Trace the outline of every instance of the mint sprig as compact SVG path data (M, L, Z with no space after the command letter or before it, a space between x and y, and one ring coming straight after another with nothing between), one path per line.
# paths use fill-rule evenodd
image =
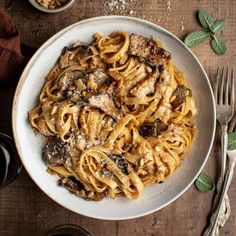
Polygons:
M187 37L185 39L185 44L190 47L196 46L202 43L205 39L209 37L210 34L208 32L202 31L195 31L187 35Z
M202 43L206 38L211 37L211 46L215 53L219 55L221 55L225 54L227 50L225 42L215 34L223 29L224 27L224 21L223 19L219 20L214 20L214 18L205 10L199 10L198 13L198 19L200 23L203 28L201 31L196 31L192 32L186 36L184 41L187 46L189 47L193 47L198 45Z
M215 52L219 55L221 55L225 54L226 50L226 46L224 41L218 37L214 35L213 36L213 37L211 41L211 46Z
M213 23L212 28L213 32L215 33L220 31L223 30L224 26L224 21L222 18L221 20L217 20Z
M199 10L198 13L198 18L203 28L212 30L212 28L214 21L213 17L205 10Z
M195 185L198 190L202 192L208 192L214 190L215 186L215 184L213 178L209 176L204 174L200 174L197 178L195 182Z
M232 132L228 134L228 150L236 150L236 132Z

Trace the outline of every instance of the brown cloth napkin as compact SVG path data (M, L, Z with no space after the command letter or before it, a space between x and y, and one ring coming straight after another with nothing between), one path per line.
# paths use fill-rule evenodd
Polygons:
M20 74L25 64L30 57L34 53L35 49L33 49L21 44L20 39L20 35L18 30L15 24L10 16L0 6L0 84L9 84L14 82L12 81L17 81L16 79ZM24 55L23 57L22 50Z

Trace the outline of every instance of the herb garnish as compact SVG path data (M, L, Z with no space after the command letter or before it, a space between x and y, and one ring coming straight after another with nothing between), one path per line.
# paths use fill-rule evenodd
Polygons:
M232 132L228 134L228 150L236 150L236 132Z
M221 31L224 27L224 21L223 19L219 20L214 20L212 16L205 10L199 10L198 13L198 19L203 28L203 30L199 31L194 31L187 35L184 41L187 46L192 47L196 46L203 42L206 38L211 37L211 46L215 53L219 55L221 55L225 54L226 50L226 46L224 41L216 35L216 31L217 32Z
M187 37L185 39L185 44L190 47L192 47L197 46L197 45L202 43L204 40L210 36L210 33L203 31L195 31L187 35Z
M214 190L215 186L215 184L213 178L209 176L204 174L200 174L197 178L195 182L195 185L198 190L202 192L208 192Z

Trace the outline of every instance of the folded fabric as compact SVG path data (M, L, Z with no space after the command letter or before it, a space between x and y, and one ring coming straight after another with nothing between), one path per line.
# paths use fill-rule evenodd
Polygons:
M20 37L19 32L13 21L9 15L1 8L0 9L0 80L1 82L5 82L10 79L14 77L19 71L20 66L23 61L23 57L21 53L20 44Z
M20 40L20 35L18 30L15 24L10 16L0 6L0 83L8 84L13 83L20 74L27 59L33 54L34 50L26 46L23 46L23 50L29 55L23 57L21 48L22 46Z

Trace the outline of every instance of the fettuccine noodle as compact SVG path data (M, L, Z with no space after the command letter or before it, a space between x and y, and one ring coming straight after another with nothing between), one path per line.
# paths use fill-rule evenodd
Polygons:
M65 187L71 192L87 200L100 200L107 196L114 198L122 196L131 199L138 198L142 193L145 186L163 181L174 172L181 162L192 143L195 132L194 118L196 111L194 99L188 84L183 75L171 62L170 53L155 39L150 40L138 35L130 35L126 32L115 32L108 36L97 33L93 35L94 42L90 45L80 42L69 48L65 48L57 63L47 76L45 83L39 96L38 105L29 112L29 122L34 129L48 138L43 154L50 173L56 173L60 178L59 183Z

